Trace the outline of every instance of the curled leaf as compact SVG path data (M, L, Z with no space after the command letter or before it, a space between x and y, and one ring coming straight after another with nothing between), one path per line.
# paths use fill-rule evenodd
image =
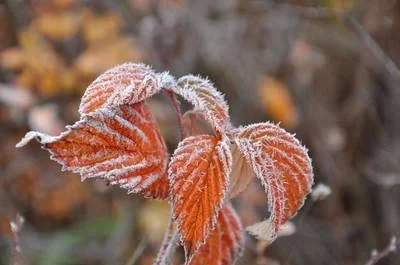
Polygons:
M142 104L136 104L131 106L125 105L109 109L101 109L84 116L72 126L68 126L66 131L57 136L52 136L36 132L29 132L16 147L21 147L35 137L51 154L51 158L61 164L64 170L80 173L83 180L87 178L98 178L107 180L113 185L118 185L123 188L128 189L129 193L140 193L147 197L165 199L168 195L168 189L166 173L168 158L166 146L158 128L147 108ZM155 185L157 183L163 185Z
M86 114L94 111L100 108L106 107L110 107L127 104L134 104L142 101L157 93L161 88L158 77L151 68L143 64L126 63L110 69L98 77L86 90L82 98L79 110L80 114Z
M253 170L240 151L236 144L233 144L231 147L233 164L231 176L231 180L230 191L229 193L231 198L235 197L247 188L248 184L250 183L253 178L255 174Z
M231 170L232 160L227 138L220 139L214 136L208 135L199 135L185 138L179 145L175 152L170 164L168 172L170 183L170 191L172 202L174 217L177 221L186 256L186 260L189 261L195 253L204 243L210 232L215 226L219 211L222 207L229 184L228 176Z
M306 150L295 137L276 125L269 123L259 123L250 125L246 127L237 129L235 133L234 140L240 151L244 156L256 175L261 181L268 195L268 208L270 215L266 221L256 224L247 228L248 231L259 238L271 241L275 239L280 226L285 223L296 214L298 210L303 204L306 196L310 193L313 180L313 175L311 161Z
M199 112L204 113L206 120L211 124L213 128L220 132L225 130L229 124L228 106L223 96L220 92L216 90L212 83L205 79L194 76L188 75L181 78L177 81L177 86L173 87L174 92L181 96L186 100L194 105L194 110Z
M204 245L202 245L187 265L212 265L216 264L221 265L227 265L234 264L238 256L240 256L244 245L244 236L241 222L236 212L230 204L221 209L216 226L211 232Z

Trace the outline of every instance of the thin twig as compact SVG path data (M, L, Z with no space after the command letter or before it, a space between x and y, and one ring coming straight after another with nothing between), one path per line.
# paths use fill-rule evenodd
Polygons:
M179 127L180 139L178 140L182 141L185 137L185 132L183 126L183 119L181 111L178 100L177 99L174 92L173 91L169 89L165 89L165 92L166 94L169 98L171 102L173 107L177 114L177 116Z
M376 249L372 251L370 259L364 264L366 265L373 265L377 264L380 260L388 255L393 252L396 252L397 250L400 246L400 241L394 236L393 236L390 241L387 247L380 252L379 253Z
M20 258L21 250L19 234L24 222L24 218L19 214L18 213L15 219L16 220L11 221L10 224L12 235L12 244L10 256L11 262L10 260L10 265L20 265Z
M387 72L391 75L391 77L395 78L400 81L400 70L390 57L386 55L386 54L382 49L370 35L353 17L349 16L347 18L348 24L358 35L360 39L366 47L373 55L384 67Z
M290 13L312 19L319 19L336 18L340 19L350 27L357 35L361 42L371 53L375 58L384 68L388 72L390 76L400 82L400 69L393 61L383 50L364 28L351 14L349 11L333 10L323 7L305 7L296 5L288 4L276 4L271 6L267 6L266 9L274 9L283 12ZM259 3L256 0L255 3Z
M373 175L367 175L367 178L376 184L384 188L389 189L393 187L393 186L397 186L400 185L400 175L398 174L392 173L394 174L385 174L373 173Z
M143 253L146 248L148 243L147 240L142 239L137 247L130 258L126 264L127 265L132 265L136 264L140 257Z
M171 210L167 230L164 235L164 238L156 259L153 264L154 265L167 265L171 263L172 258L177 246L177 242L179 237L178 234L178 230L174 228L174 222L172 212L172 208Z
M262 1L252 1L253 7L259 11L263 11L274 10L281 12L293 14L297 16L304 17L311 19L328 19L341 16L346 13L346 11L338 10L332 10L324 7L318 6L317 7L311 6L302 6L293 4L281 3L274 3Z

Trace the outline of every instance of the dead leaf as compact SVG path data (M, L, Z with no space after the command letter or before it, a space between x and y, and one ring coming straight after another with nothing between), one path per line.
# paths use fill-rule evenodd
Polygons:
M269 77L265 77L260 84L259 87L260 100L265 109L266 113L276 122L281 122L282 125L287 128L292 128L296 126L297 122L297 113L294 100L293 99L285 84L284 84L278 80Z
M0 53L0 64L4 69L13 71L21 69L24 66L25 62L25 57L22 49L18 48L10 48L6 50L5 50Z
M129 37L119 37L119 38L107 40L103 40L102 42L91 45L75 60L74 67L78 73L79 73L84 77L93 77L116 65L130 61L132 62L143 61L144 55L142 51L138 47L136 39Z
M122 21L117 15L112 13L108 13L101 15L96 15L92 10L88 9L84 11L83 32L83 37L85 41L89 46L94 45L98 45L102 43L110 40L115 39L120 37L120 29L122 25Z
M62 41L73 37L77 35L80 29L80 25L82 24L82 16L77 12L69 11L71 12L49 12L42 14L35 19L32 23L33 26L37 28L40 33L49 38L58 41Z

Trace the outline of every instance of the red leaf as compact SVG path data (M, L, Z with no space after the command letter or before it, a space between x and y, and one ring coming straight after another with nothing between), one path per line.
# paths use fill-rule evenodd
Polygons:
M86 114L97 110L104 107L111 107L126 104L131 105L142 101L150 97L155 94L161 89L160 78L163 75L158 75L149 67L143 64L126 63L110 69L101 75L94 81L90 84L82 98L79 110L80 114Z
M204 114L206 119L212 126L216 131L220 132L224 131L226 127L230 125L229 121L228 106L224 99L223 95L218 91L215 88L212 83L205 79L198 77L188 75L181 78L177 81L177 86L172 87L173 91L194 105L194 110Z
M198 135L186 138L178 146L170 163L170 167L168 171L170 183L170 192L172 200L174 217L177 221L182 241L186 254L186 260L190 260L193 255L204 242L209 234L210 230L214 228L217 219L218 213L223 204L228 186L228 178L231 168L231 155L227 138L221 139L214 136L206 135Z
M70 170L81 174L82 179L91 178L100 178L108 181L112 184L128 189L130 193L141 193L148 197L164 199L168 196L168 189L166 173L168 158L166 146L157 126L145 105L140 103L132 106L123 105L112 109L101 109L83 116L80 121L69 127L67 131L56 137L36 132L29 132L16 147L22 146L35 137L51 154L51 158L63 165L63 169ZM159 182L163 186L154 186Z
M257 176L261 181L268 195L269 211L271 215L266 221L254 225L247 228L249 232L260 238L268 240L274 240L278 231L280 225L285 223L290 218L294 216L298 210L303 204L306 196L310 193L313 180L313 175L311 161L306 150L295 137L291 135L276 125L268 123L255 124L236 130L235 141L239 149Z
M204 245L202 245L187 265L233 265L239 255L240 257L244 244L244 238L242 224L236 212L230 204L221 209L216 226L211 232Z

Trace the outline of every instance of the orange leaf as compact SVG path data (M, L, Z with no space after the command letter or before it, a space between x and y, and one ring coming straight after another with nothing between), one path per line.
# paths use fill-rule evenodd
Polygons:
M51 39L58 41L62 41L66 39L71 38L77 35L80 29L80 25L82 25L82 20L80 15L75 12L67 12L53 13L47 12L49 13L44 13L39 16L32 22L35 27L45 36Z
M110 69L101 75L87 88L85 93L82 98L79 110L81 114L89 113L100 108L126 104L134 104L142 101L158 92L161 88L159 84L158 76L153 72L151 68L142 64L126 63Z
M85 42L90 46L95 45L102 46L103 41L108 41L113 40L120 37L123 25L121 18L116 14L112 12L106 12L102 14L97 14L91 9L86 9L83 13L84 20L82 24L82 34Z
M234 264L238 256L240 256L244 245L244 236L242 232L243 230L241 222L236 212L230 204L221 209L216 226L211 232L204 245L202 245L187 265L227 265Z
M228 110L228 106L224 99L223 95L218 91L215 88L212 83L205 79L200 78L195 76L188 75L181 78L177 81L177 86L173 87L174 92L181 96L188 101L194 105L194 110L199 112L204 113L205 119L211 124L213 128L220 132L225 130L227 126L230 126Z
M214 136L208 135L199 135L189 137L183 140L175 151L168 172L170 183L170 193L172 201L174 218L177 220L179 230L181 234L181 240L185 249L186 255L186 260L189 261L194 254L204 242L209 234L210 230L214 228L217 219L218 213L223 204L229 183L228 178L232 165L231 156L228 139L220 139Z
M0 66L4 68L5 69L10 70L12 71L21 69L24 66L25 62L25 57L24 52L22 49L18 48L10 48L0 52Z
M295 103L292 96L289 91L285 84L276 79L265 77L259 86L259 93L261 102L264 106L265 110L273 120L281 122L283 126L287 128L292 128L296 126L297 120L297 113Z
M298 210L303 204L306 196L310 193L313 180L313 175L311 161L306 150L295 137L279 127L270 123L260 123L241 128L236 130L236 134L234 139L240 151L244 156L256 175L261 181L268 195L268 200L270 216L266 221L256 224L247 228L248 231L257 237L271 241L275 239L280 225L284 224L290 218L294 216Z
M158 128L144 104L136 104L132 106L125 105L109 109L101 109L83 116L80 121L69 127L67 131L56 137L36 132L29 132L16 147L21 147L35 137L51 154L51 158L63 165L63 169L73 171L81 174L83 180L87 178L99 178L107 180L113 185L118 185L129 190L129 193L141 193L148 197L165 199L168 194L166 173L168 158L166 146ZM151 186L158 182L163 185Z
M136 38L120 36L119 37L108 39L97 43L97 45L89 45L88 48L77 57L74 62L74 68L78 73L84 77L90 78L99 74L113 66L120 64L127 61L142 61L144 58L144 52L139 48Z

